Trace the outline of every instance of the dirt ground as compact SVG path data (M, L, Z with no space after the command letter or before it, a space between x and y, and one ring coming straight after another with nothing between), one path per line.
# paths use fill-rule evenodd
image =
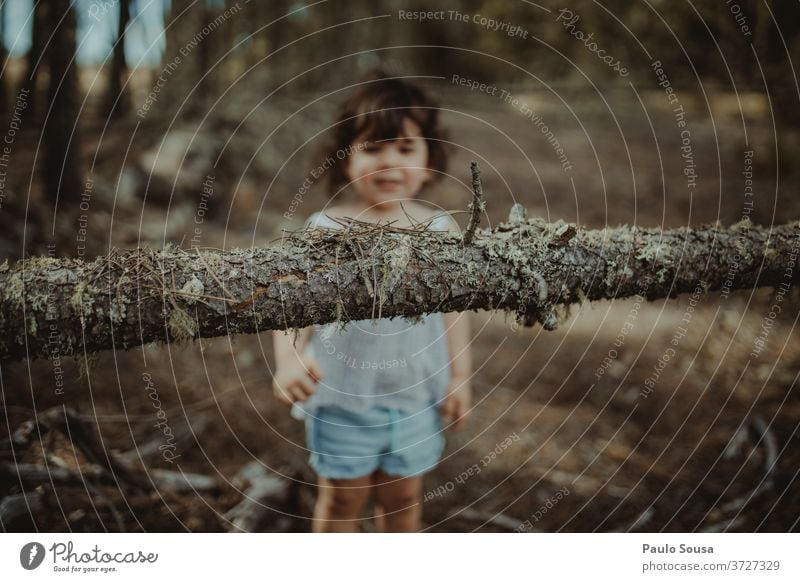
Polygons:
M438 467L425 477L425 531L703 531L776 532L797 531L800 518L799 448L800 398L798 394L800 297L795 289L787 296L760 355L751 355L770 307L772 289L705 295L693 304L690 297L643 302L632 299L576 307L554 333L537 327L515 331L503 313L468 312L473 327L474 407L465 430L447 434L447 450ZM130 496L114 485L82 486L40 485L46 508L2 527L12 531L221 531L231 527L223 515L243 499L236 473L253 460L264 464L269 473L290 480L288 495L273 504L258 529L265 531L308 531L315 490L302 424L272 398L270 386L274 361L269 333L102 353L86 369L74 362L65 362L66 394L55 395L51 361L2 364L2 387L6 429L14 430L36 412L65 404L96 428L106 448L122 454L157 438L156 417L142 374L148 373L169 423L194 427L172 464L157 456L145 466L211 475L220 481L217 491ZM518 89L548 121L575 167L565 173L550 144L518 110L485 96L442 94L444 102L460 99L460 110L446 115L456 147L449 176L425 198L447 209L466 209L469 158L481 158L489 207L484 223L502 221L514 200L524 203L530 214L576 222L592 228L623 223L669 227L720 220L726 226L742 217L742 151L752 149L759 193L752 219L764 225L798 219L797 187L797 176L782 177L776 190L771 129L758 98L753 96L744 118L731 109L732 95L710 95L713 124L698 102L691 125L699 173L698 188L687 193L680 151L680 136L661 94L607 93L610 111L583 95ZM321 190L314 190L291 221L281 218L307 165L297 160L293 174L280 174L261 205L240 188L203 227L204 244L225 248L266 243L326 203ZM191 235L191 217L196 199L171 206L121 204L112 216L92 215L97 247L186 241ZM88 461L58 434L46 438L49 463L59 458L67 467L83 467ZM42 447L33 447L16 462L43 463ZM0 496L21 492L20 484L4 480ZM748 134L745 143L741 123L746 118Z

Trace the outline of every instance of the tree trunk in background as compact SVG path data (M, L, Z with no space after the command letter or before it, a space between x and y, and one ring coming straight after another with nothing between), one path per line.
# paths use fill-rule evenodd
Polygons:
M792 68L800 56L800 22L797 17L798 5L791 3L775 3L768 5L762 2L743 5L753 30L752 35L746 39L753 43L753 48L747 46L747 64L741 74L747 77L749 88L767 94L770 100L773 113L779 126L788 124L795 130L800 129L800 106Z
M79 114L79 88L78 67L74 57L76 53L76 18L70 0L52 0L49 4L51 28L54 32L46 51L49 68L49 112L44 130L45 148L44 180L46 193L54 200L58 199L63 208L72 199L76 198L82 190L79 128L77 123Z
M205 109L212 107L216 99L227 88L224 83L226 77L224 69L230 56L225 60L221 60L231 46L229 43L231 31L235 29L234 21L249 18L253 3L245 5L239 1L239 8L225 17L225 5L218 2L214 3L214 8L206 6L204 11L203 26L217 27L204 37L200 47L201 61L201 76L206 75L201 82L201 95L205 101Z
M252 2L243 7L240 0L225 0L225 10L235 10L238 3L241 9L238 15L234 17L226 24L224 32L224 47L223 54L232 47L238 47L227 57L224 69L224 74L219 77L223 90L237 82L242 83L241 74L260 63L264 66L263 61L269 54L272 49L266 37L282 29L279 25L285 21L261 30L274 19L284 0L272 0L268 2L256 3Z
M26 88L30 90L30 95L27 114L31 127L38 127L40 123L39 105L41 104L39 92L37 86L41 67L46 64L43 57L46 43L50 35L50 19L48 13L50 8L47 2L33 2L32 8L33 12L32 41L31 46L26 56L26 71L18 89Z
M6 74L0 75L0 114L5 115L8 102L8 89L6 80L7 78L8 64L7 60L8 56L5 45L6 29L5 22L6 4L4 1L0 7L0 62L5 68Z
M297 44L287 46L290 42L298 37L296 23L298 18L295 14L274 22L300 6L292 4L289 0L276 0L259 6L259 12L262 16L256 24L258 32L254 34L254 41L251 52L253 64L261 62L260 67L266 67L270 74L270 84L272 88L277 86L304 69L299 59L299 54ZM289 86L290 90L296 86Z
M800 222L767 229L746 224L726 229L708 226L668 230L621 227L589 231L566 224L532 220L516 224L502 223L492 231L478 230L472 243L464 248L461 234L355 225L350 231L322 229L285 239L279 247L223 252L187 252L179 249L118 251L90 262L67 259L34 258L0 270L0 359L45 356L53 358L160 341L172 341L375 318L484 309L515 311L519 322L532 326L538 319L548 330L560 323L556 305L640 295L653 299L691 292L772 286L786 291L800 280L796 265L800 244Z
M763 94L769 101L770 112L766 114L768 119L773 115L776 126L775 136L777 141L777 148L765 148L760 163L764 168L771 168L778 164L778 175L782 181L797 171L795 160L800 154L797 132L800 128L800 105L793 65L800 59L800 22L797 17L798 3L774 3L770 5L757 1L747 13L752 19L753 36L748 38L754 47L747 46L747 66L742 68L742 74L749 80L749 88Z
M157 108L167 107L171 115L180 108L182 117L190 117L204 114L204 106L205 97L199 83L201 78L205 72L202 68L202 40L197 40L204 25L205 10L203 0L172 0L170 13L166 20L166 47L161 66L171 66L170 71L163 72L166 83L163 92L165 98L159 99Z
M768 94L778 126L788 127L795 131L800 130L800 105L796 82L795 64L800 57L800 22L797 15L797 4L777 2L771 6L775 21L770 23L765 50L759 54L765 61L763 67L767 85L764 89ZM799 153L796 140L790 141L784 130L778 133L780 141L779 148L780 172L791 173L797 171L795 160ZM763 85L763 80L759 78L759 86Z
M124 87L123 78L127 76L127 68L125 54L125 35L130 18L130 0L119 0L119 18L117 34L113 48L108 80L108 87L104 99L104 114L113 119L119 119L125 117L131 108L130 95L130 90Z
M246 60L244 54L245 42L237 48L232 51L225 60L219 76L220 82L223 88L231 87L242 73L245 69L244 65ZM231 24L225 28L222 54L233 48L250 34L249 28L251 25L248 18L235 18ZM224 4L225 9L229 9L237 3L233 0L225 0ZM255 9L255 5L248 5L247 11Z

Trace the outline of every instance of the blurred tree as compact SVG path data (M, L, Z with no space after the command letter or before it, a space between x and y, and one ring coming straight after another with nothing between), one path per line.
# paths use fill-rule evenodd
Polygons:
M7 96L7 81L6 83L8 67L9 64L7 60L8 56L5 45L5 33L6 29L5 24L6 2L3 2L0 6L0 62L5 70L6 74L0 76L0 114L4 114L8 103Z
M33 23L31 37L31 45L25 57L26 65L26 71L20 82L20 88L26 88L30 90L30 95L28 109L29 126L38 127L39 123L39 92L37 88L46 44L50 36L50 20L48 13L50 6L43 0L33 0Z
M49 11L50 28L53 32L46 53L49 71L48 112L44 130L45 146L45 193L51 199L65 201L77 196L82 189L80 157L80 137L78 124L79 108L78 66L75 60L76 52L76 17L70 0L51 0L48 5Z
M118 23L117 32L112 51L112 57L108 80L108 86L104 98L103 113L112 119L118 119L123 117L131 110L130 92L124 88L123 77L127 77L127 68L125 54L125 34L130 20L131 0L119 0Z
M793 68L800 58L800 2L774 2L771 11L767 5L759 9L758 18L765 23L766 32L761 40L759 48L764 60L762 66L766 84L766 89L769 93L776 116L779 120L790 124L796 129L800 128L800 99L797 88L797 73ZM763 83L760 73L757 78L759 85Z
M232 23L225 28L223 47L225 51L234 49L226 58L224 66L220 72L220 82L222 87L230 87L244 70L243 66L245 62L243 49L248 45L249 28L251 19L247 18L234 18ZM228 10L235 6L237 0L225 0L225 9ZM247 8L247 10L255 9L257 4Z
M211 107L215 99L223 90L224 68L225 64L221 59L230 46L227 42L230 38L229 30L233 28L231 21L246 17L237 10L237 14L227 18L224 17L225 3L214 0L206 0L203 6L203 26L217 27L208 34L204 34L198 48L200 60L201 74L199 90L206 101L208 107ZM246 11L247 7L242 8L241 1L239 9Z
M260 3L252 2L245 5L242 1L230 3L225 0L173 0L166 24L166 48L163 58L163 65L170 68L165 75L167 82L163 92L167 98L162 100L166 107L181 110L181 116L190 117L204 114L222 92L231 74L226 70L233 63L220 60L231 46L237 32L232 20L253 18ZM225 17L226 8L232 11Z
M268 55L278 47L283 46L288 32L288 22L284 19L274 23L272 22L286 14L289 4L288 0L275 0L267 3L259 3L247 7L248 11L252 10L251 17L237 19L238 40L246 39L243 44L244 56L243 69L248 69L263 61ZM230 5L235 5L236 0L227 0Z
M163 66L169 67L164 76L166 84L162 92L165 98L158 102L171 109L181 109L182 116L192 116L203 111L204 97L197 84L203 73L202 62L199 54L194 52L202 40L198 41L198 35L202 28L205 9L203 0L172 0L170 12L166 22L166 47L163 59Z

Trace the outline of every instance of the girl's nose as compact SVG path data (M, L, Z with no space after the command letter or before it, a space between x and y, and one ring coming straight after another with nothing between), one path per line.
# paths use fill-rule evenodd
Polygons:
M380 169L401 166L401 158L397 148L392 145L388 145L382 149L378 162Z

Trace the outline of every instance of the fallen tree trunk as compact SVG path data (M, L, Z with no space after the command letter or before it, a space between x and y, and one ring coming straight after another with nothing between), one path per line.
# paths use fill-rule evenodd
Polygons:
M317 229L292 234L273 247L225 252L189 251L178 249L117 251L89 262L70 259L34 258L0 268L0 359L67 356L158 341L172 341L392 316L417 317L424 313L490 309L514 311L520 324L533 325L537 320L550 330L558 324L557 306L577 302L642 295L652 299L689 292L786 285L792 286L800 277L795 266L800 245L800 221L768 229L743 222L728 229L712 226L666 230L627 227L587 230L561 222L554 224L512 217L492 230L477 230L471 244L464 245L460 234L429 231L422 226L409 230L348 220L345 229ZM510 216L521 217L519 206Z

